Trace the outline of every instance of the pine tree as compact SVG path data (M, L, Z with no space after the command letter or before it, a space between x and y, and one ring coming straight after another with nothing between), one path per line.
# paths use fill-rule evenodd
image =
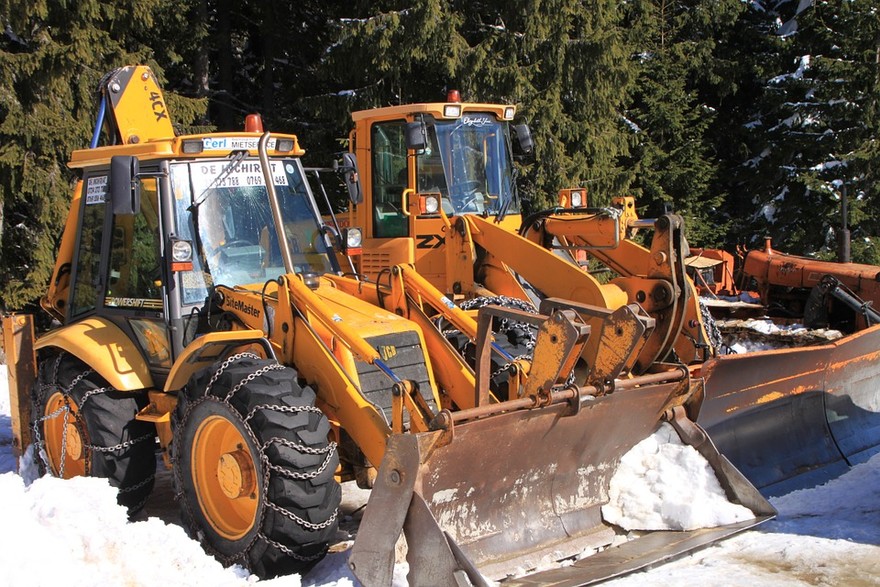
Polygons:
M841 219L841 197L847 195L855 261L879 262L880 255L873 241L880 228L874 211L878 203L877 170L878 99L880 95L880 17L872 0L831 0L819 2L793 18L793 2L779 4L778 9L788 8L787 35L778 41L785 68L767 79L750 128L755 138L747 166L741 174L753 197L753 209L758 211L746 221L763 228L781 250L834 258Z
M706 2L698 0L641 0L626 4L626 17L630 27L630 41L639 70L632 101L626 112L636 140L629 163L637 176L632 187L639 206L655 215L668 204L685 216L691 241L705 245L716 243L726 227L720 208L726 196L719 183L720 162L716 156L718 137L713 131L717 122L717 113L724 99L737 89L729 83L727 71L732 66L726 56L730 36L742 9L739 1Z
M452 79L463 43L457 31L459 19L446 0L391 1L355 3L341 6L328 24L329 35L324 52L318 56L314 65L316 77L315 90L303 97L303 106L306 112L325 129L335 132L335 139L342 141L351 125L350 113L357 110L412 102L441 100L445 95L443 91Z
M99 79L110 70L130 63L148 63L161 76L162 70L151 58L153 50L142 41L153 36L154 13L162 4L157 0L134 0L121 4L89 0L73 3L55 0L45 0L38 2L5 2L2 13L5 31L0 49L0 193L0 276L0 307L13 310L33 303L44 292L53 267L57 244L68 208L75 175L65 166L71 150L88 146L96 110L96 89ZM174 107L174 97L169 95L169 107Z
M582 185L589 188L591 205L607 205L611 198L626 191L633 177L632 172L619 164L620 158L628 153L630 137L622 112L635 77L621 24L618 2L595 0L589 2L525 0L503 4L494 21L487 21L484 36L473 42L463 74L465 87L473 87L473 92L521 103L521 116L530 122L535 138L536 163L523 178L525 186L540 207L555 203L557 189Z

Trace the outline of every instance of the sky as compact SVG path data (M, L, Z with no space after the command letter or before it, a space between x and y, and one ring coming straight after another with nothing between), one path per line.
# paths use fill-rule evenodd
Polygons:
M268 587L352 586L358 584L347 567L349 541L341 541L330 555L306 576L291 575L262 582L240 567L223 568L178 526L168 522L174 507L148 509L137 521L129 521L123 508L116 504L115 492L104 480L91 478L61 480L49 477L34 478L34 466L25 459L19 476L11 447L11 425L5 366L0 366L0 504L0 585L15 587L69 584L80 586L234 586L257 585ZM880 454L822 486L797 491L770 500L780 513L777 519L662 566L605 583L613 587L655 585L704 587L708 585L751 586L880 586ZM620 482L605 515L629 516L629 521L650 519L660 528L717 517L726 522L740 514L728 504L702 510L688 504L704 503L718 491L698 461L663 428L628 454L614 480ZM660 501L650 502L644 495L634 497L640 509L625 512L626 488L638 484ZM394 587L405 585L406 564L396 565ZM363 499L362 492L345 484L344 499Z

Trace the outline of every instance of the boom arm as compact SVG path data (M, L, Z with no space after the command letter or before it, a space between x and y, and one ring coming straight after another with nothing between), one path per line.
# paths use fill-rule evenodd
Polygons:
M642 373L655 361L664 360L673 348L686 363L698 358L701 350L708 350L694 287L685 274L683 260L688 246L682 233L683 220L677 215L667 215L656 221L654 237L650 251L624 239L619 247L602 250L623 275L606 284L600 284L594 277L571 262L530 240L519 237L478 216L468 215L459 218L450 236L449 254L459 258L467 254L478 267L475 272L489 289L496 290L499 286L495 281L510 280L511 270L546 296L602 307L613 311L631 303L638 303L656 322L656 326L645 343L634 366L634 372ZM594 216L583 216L581 228L567 223L573 234L590 234ZM483 256L476 254L475 244L486 252Z
M101 99L109 108L110 116L107 120L107 129L111 140L119 144L135 144L158 138L166 139L175 135L162 92L152 71L147 66L139 65L119 68L104 78L99 89Z

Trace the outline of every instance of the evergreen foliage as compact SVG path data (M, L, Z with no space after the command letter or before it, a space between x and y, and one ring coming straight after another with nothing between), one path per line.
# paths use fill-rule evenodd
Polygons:
M880 16L872 0L830 0L820 2L796 16L796 32L778 40L773 49L778 53L773 57L784 69L766 78L759 100L755 102L749 127L752 145L749 156L739 174L752 201L739 209L751 211L738 228L744 233L750 227L757 239L766 232L782 250L834 258L842 219L841 198L847 196L848 224L852 227L854 260L877 262L880 258L872 239L878 234L876 169L878 164L876 142L878 129L877 102L880 97Z
M698 0L640 0L626 4L633 58L640 66L633 99L626 113L638 140L630 160L636 179L632 188L641 208L655 215L661 213L665 203L686 216L689 239L704 245L715 244L727 225L718 210L727 195L718 187L720 167L715 153L717 138L712 131L725 97L734 91L727 74L732 65L726 57L730 33L743 9L739 0L727 0L709 3Z
M100 77L115 68L130 63L149 63L161 78L162 68L152 59L153 49L144 40L156 41L153 14L162 4L156 0L130 0L118 3L85 0L75 3L53 0L34 2L6 2L2 14L5 31L0 48L0 184L0 276L0 307L19 308L38 299L45 289L52 271L61 228L66 217L75 175L65 166L71 151L88 145L96 112L96 90ZM185 101L169 97L170 106L176 108L178 118L198 108L184 108Z
M75 176L65 165L72 150L85 147L94 129L97 80L117 66L148 63L160 78L178 133L241 128L246 113L261 112L266 128L301 134L309 165L326 165L333 154L346 148L352 110L417 101L443 101L447 89L460 89L464 100L516 103L519 120L530 123L536 144L536 161L522 165L518 184L534 208L551 205L560 187L587 186L592 205L606 205L612 196L633 194L644 217L658 215L667 203L687 219L689 241L701 245L744 243L754 246L768 233L782 251L833 256L841 219L841 197L847 194L855 260L878 263L880 147L877 142L880 113L880 19L875 0L538 0L421 0L337 1L126 0L110 3L93 0L5 0L0 6L4 32L0 44L0 308L16 309L35 301L46 288Z

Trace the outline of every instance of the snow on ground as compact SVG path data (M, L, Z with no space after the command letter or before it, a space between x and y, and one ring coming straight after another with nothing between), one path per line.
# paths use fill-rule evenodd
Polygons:
M827 328L810 329L799 323L779 324L768 318L755 318L741 319L732 318L728 319L716 319L715 323L723 334L724 341L730 351L738 354L782 348L788 348L827 343L841 338L843 334L838 330Z
M53 586L62 582L82 586L117 585L153 587L263 585L270 587L352 586L357 584L347 567L347 551L332 553L309 574L259 581L240 567L224 568L207 554L177 526L154 517L130 523L123 509L116 504L114 491L102 480L86 478L63 481L48 477L37 478L29 486L14 470L5 366L0 366L0 528L0 586ZM770 500L779 511L778 519L661 567L606 583L614 587L653 585L697 586L724 585L755 587L825 585L880 586L880 454L823 486L799 491ZM635 452L628 475L655 475L651 482L663 486L663 491L679 496L678 509L690 498L695 505L704 493L715 491L688 455L654 438ZM397 565L394 586L403 585L407 566ZM677 511L671 519L686 519L695 513L686 509ZM664 451L673 451L666 466L648 456L659 458ZM676 464L689 474L673 470Z

